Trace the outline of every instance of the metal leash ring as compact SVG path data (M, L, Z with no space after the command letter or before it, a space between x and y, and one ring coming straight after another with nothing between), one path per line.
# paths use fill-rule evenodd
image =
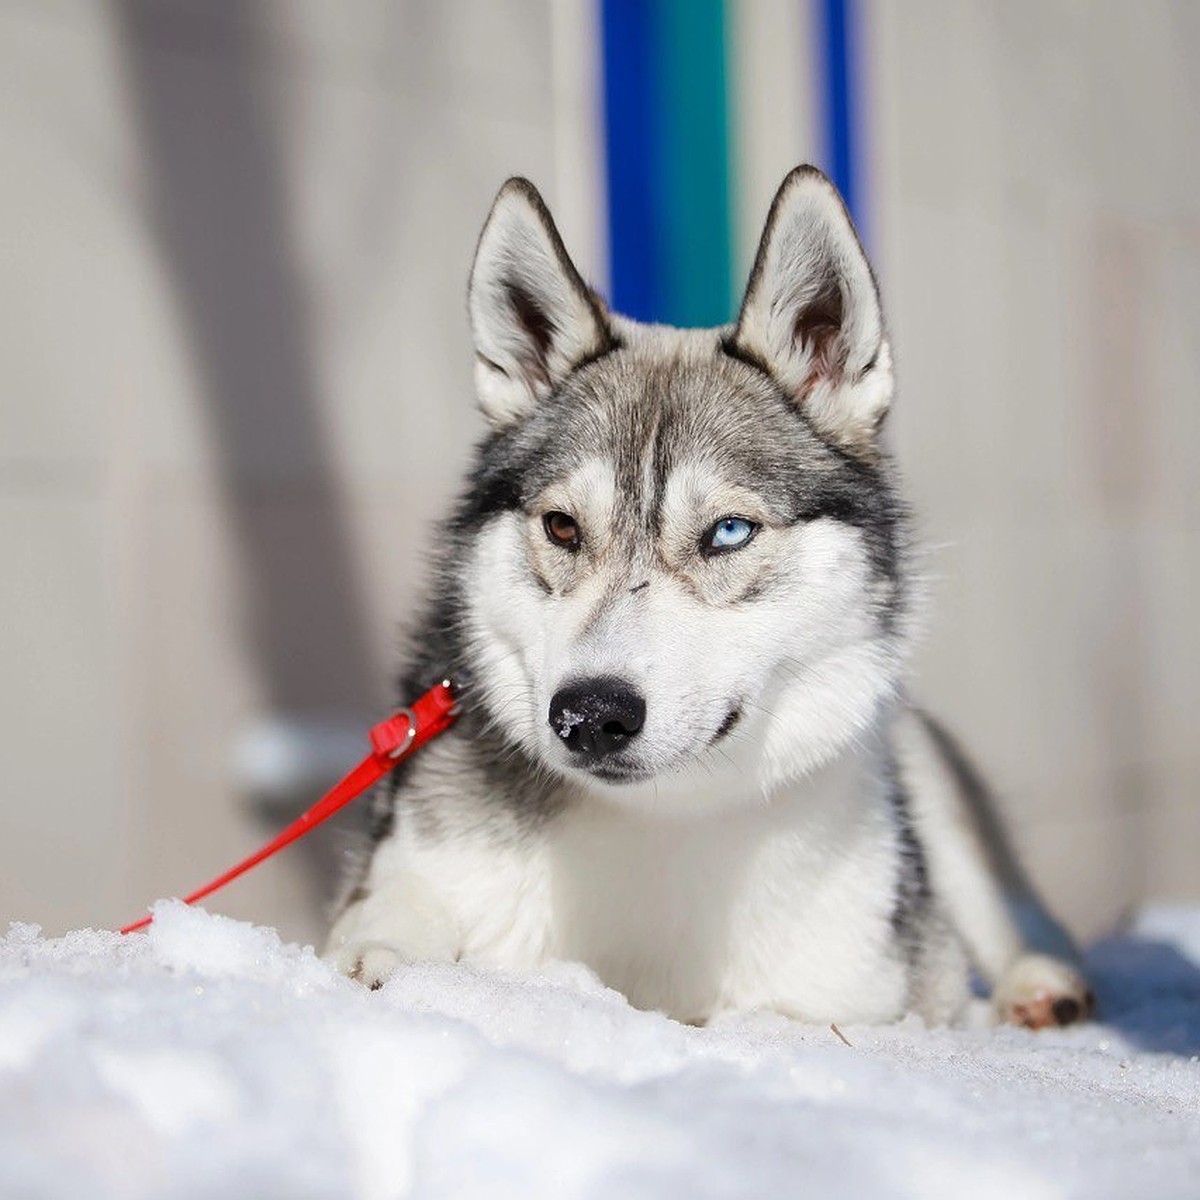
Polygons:
M399 710L396 715L407 718L408 728L404 741L390 751L389 756L394 759L403 755L413 743L417 734L418 724L414 711L407 707Z

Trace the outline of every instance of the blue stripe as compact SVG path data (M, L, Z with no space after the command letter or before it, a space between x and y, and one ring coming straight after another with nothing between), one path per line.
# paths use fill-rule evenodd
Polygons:
M861 188L859 154L859 122L858 18L856 0L822 0L820 7L820 51L823 62L824 154L826 170L840 191L861 235L865 216Z
M615 309L639 320L660 320L664 303L665 275L656 215L662 210L661 179L654 151L660 140L656 126L659 116L655 73L659 57L655 5L644 0L604 0L601 6L604 80L605 143L609 231L610 301Z

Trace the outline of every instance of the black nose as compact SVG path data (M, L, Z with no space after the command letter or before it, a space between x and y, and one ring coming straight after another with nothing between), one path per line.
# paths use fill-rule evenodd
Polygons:
M620 749L639 733L645 721L646 708L644 699L625 681L610 676L578 681L561 689L552 697L548 720L570 751L583 757L597 759Z

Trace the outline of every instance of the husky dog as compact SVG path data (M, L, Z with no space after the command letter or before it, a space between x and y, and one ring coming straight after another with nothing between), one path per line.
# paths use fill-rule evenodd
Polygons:
M375 988L412 959L468 960L524 970L556 958L582 961L636 1005L700 1023L723 1011L768 1008L808 1021L889 1022L912 1010L931 1022L954 1022L966 1010L972 966L990 986L998 1018L1035 1026L1080 1020L1092 1003L1067 941L1043 913L991 825L981 785L947 736L907 700L904 677L915 608L906 517L879 434L893 394L892 360L873 274L837 190L816 168L796 168L775 197L736 324L697 331L640 324L608 312L574 268L538 192L519 178L501 188L479 240L469 291L478 401L490 425L454 514L441 531L431 604L402 686L410 698L446 674L460 681L463 711L458 724L409 763L375 800L373 846L333 928L328 953L344 972Z

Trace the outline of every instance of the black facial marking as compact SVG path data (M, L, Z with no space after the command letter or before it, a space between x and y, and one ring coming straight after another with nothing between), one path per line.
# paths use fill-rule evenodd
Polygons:
M760 575L753 580L743 593L736 597L731 603L736 605L754 602L762 597L767 592L770 582L770 577L766 575Z
M631 594L638 592L649 587L650 581L647 579L633 586L628 589Z
M885 632L891 630L907 597L903 582L902 558L907 536L908 513L883 465L865 463L831 446L832 468L794 472L790 499L792 523L828 518L858 528L875 578L891 582L890 601L882 615Z
M741 711L739 707L735 707L729 711L711 740L710 745L714 744L724 738L735 726L740 719L741 715Z
M513 439L510 432L492 434L479 445L476 464L469 477L451 523L455 530L461 532L473 531L501 512L515 510L521 506L524 455L511 453Z

